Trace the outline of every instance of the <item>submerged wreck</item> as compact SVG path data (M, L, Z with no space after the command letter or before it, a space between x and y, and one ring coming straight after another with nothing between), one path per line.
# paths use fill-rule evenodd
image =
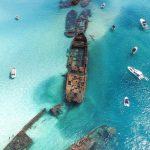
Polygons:
M67 0L65 1L61 0L59 3L59 7L62 8L67 8L78 4L80 0Z
M81 0L71 0L72 5L77 5L80 1Z
M84 34L88 26L88 17L86 13L85 14L85 10L83 10L79 16L76 22L77 22L76 25L76 32L78 33L79 32L83 32Z
M62 115L62 110L61 109L63 105L63 103L59 104L58 104L53 107L49 110L49 113L56 117L60 115L61 113Z
M80 3L81 8L82 7L85 7L89 5L90 0L81 0Z
M87 73L88 54L87 41L87 40L84 34L84 33L78 33L74 38L70 48L70 50L67 67L68 67L68 70L66 84L66 98L67 102L72 102L81 103L83 100L85 92L86 87Z
M103 150L105 149L108 142L110 142L110 141L114 135L115 135L116 131L115 129L106 125L102 125L104 126L101 126L93 130L84 137L82 138L74 144L72 145L71 146L68 150Z
M68 37L74 37L76 32L76 26L77 12L74 10L70 10L67 15L66 18L65 33L64 34Z

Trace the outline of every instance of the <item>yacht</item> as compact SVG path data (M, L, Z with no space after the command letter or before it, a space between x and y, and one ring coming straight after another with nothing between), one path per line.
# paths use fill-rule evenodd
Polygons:
M141 18L140 21L140 23L143 29L148 29L148 24L145 19Z
M125 97L124 100L124 106L129 107L130 106L130 102L128 97Z
M10 76L13 80L16 76L16 68L12 67L14 68L11 69Z
M104 9L106 5L106 3L102 3L100 6L101 9Z
M124 106L129 107L130 106L130 102L128 97L125 97L124 100Z
M148 78L144 76L142 72L132 67L128 66L128 70L133 74L140 80L144 79L147 80L148 80Z
M134 54L137 52L138 48L136 45L134 48L133 46L131 53Z

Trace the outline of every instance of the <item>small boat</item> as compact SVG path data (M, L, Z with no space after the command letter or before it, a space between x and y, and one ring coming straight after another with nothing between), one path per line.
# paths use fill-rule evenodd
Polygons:
M138 48L136 45L134 48L133 46L131 53L134 54L137 52Z
M16 76L16 68L13 67L10 73L10 76L13 80Z
M141 18L140 21L140 23L143 29L148 29L148 24L145 19Z
M102 3L100 6L101 9L104 9L106 5L106 3Z
M16 21L20 20L20 17L17 15L15 18Z
M145 79L146 80L150 80L148 78L144 76L142 72L132 67L128 66L128 70L133 74L140 80Z
M112 29L111 27L112 31L115 31L116 27L115 25L112 25Z
M128 97L125 97L124 100L124 106L129 107L130 106L130 102Z

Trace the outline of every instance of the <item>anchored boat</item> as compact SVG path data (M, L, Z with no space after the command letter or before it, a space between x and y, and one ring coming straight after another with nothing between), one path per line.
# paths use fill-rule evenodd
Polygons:
M106 3L102 3L100 6L101 9L104 9L106 5Z
M124 100L124 106L129 107L130 106L130 102L128 97L125 97Z
M10 71L10 76L13 80L16 76L16 68L12 68L11 73Z
M85 33L78 33L74 38L70 48L70 50L67 67L68 67L68 70L66 84L66 100L69 102L81 103L83 100L85 92L86 87L87 73L88 54L87 41L87 40L84 34Z
M143 29L148 29L148 24L146 20L142 18L140 19L140 23Z
M138 48L136 45L134 48L133 46L131 53L134 54L137 52Z
M144 74L140 71L132 67L128 66L128 70L133 74L140 80L145 79L146 80L150 80L148 78L144 76Z
M65 33L64 34L68 37L74 37L76 32L76 27L77 13L75 10L70 10L67 15L66 18Z

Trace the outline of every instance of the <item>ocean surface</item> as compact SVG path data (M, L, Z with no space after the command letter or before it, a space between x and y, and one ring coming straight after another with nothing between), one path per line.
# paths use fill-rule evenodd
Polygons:
M150 23L150 5L149 0L138 0L134 1L128 0L124 1L120 0L104 0L106 4L106 8L102 10L99 7L103 0L92 0L88 8L92 10L92 15L86 35L88 39L89 47L88 80L84 103L76 107L63 107L63 113L58 119L51 116L47 113L37 122L33 126L27 133L33 140L33 144L29 150L65 150L70 145L82 137L91 130L96 127L105 124L116 128L117 132L113 144L106 148L108 150L150 150L150 81L140 81L127 71L127 66L133 66L143 72L146 76L150 78L150 30L144 31L140 28L139 19L144 17ZM57 8L59 0L20 0L0 0L0 130L0 150L2 150L12 138L32 117L45 107L48 109L57 104L64 101L64 92L65 78L61 76L66 73L67 51L72 40L64 36L65 20L66 15L69 10L74 9L79 13L83 10L79 5L72 8L62 9ZM17 67L17 77L13 80L9 80L9 74L12 67ZM125 96L129 97L131 105L128 109L123 106L123 100ZM130 56L131 48L138 45L139 49L135 56ZM13 20L17 14L22 18L18 21ZM117 31L113 32L110 29L114 23ZM94 42L89 35L93 35L95 40Z

